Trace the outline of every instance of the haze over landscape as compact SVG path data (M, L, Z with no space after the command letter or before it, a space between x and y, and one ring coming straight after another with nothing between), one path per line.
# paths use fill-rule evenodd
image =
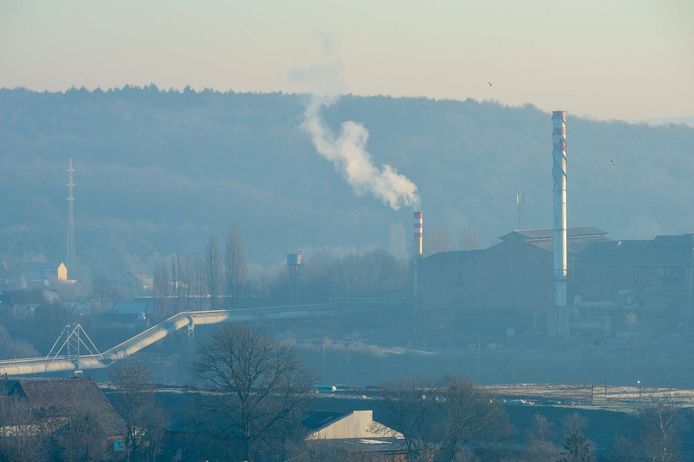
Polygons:
M606 119L639 120L692 117L694 68L690 58L694 4L685 0L590 0L582 2L558 2L551 0L489 2L445 0L432 4L409 0L335 2L213 1L191 4L183 0L142 2L126 1L101 4L79 0L58 3L44 0L12 1L4 2L0 19L0 86L56 91L72 87L107 88L154 83L160 87L230 90L242 92L307 92L320 90L295 77L308 69L323 68L327 42L335 65L341 69L345 92L364 95L420 96L438 98L493 100L512 105L533 104L548 112L560 107L574 114Z
M13 0L0 4L0 386L0 461L471 462L669 462L694 460L694 61L694 3L681 0L483 1L185 1L117 2Z
M2 217L3 243L43 253L50 259L60 259L64 243L64 170L68 154L76 165L78 241L84 257L94 268L140 269L154 255L175 252L200 252L209 232L220 233L233 223L245 234L249 260L267 265L280 260L291 249L309 247L365 247L377 245L389 248L390 224L410 222L406 211L394 212L369 195L355 196L341 175L315 153L313 146L301 128L305 98L298 96L201 92L163 92L155 88L129 88L107 92L70 91L64 94L41 94L18 89L0 92L1 148L6 177L0 186L7 212ZM551 178L547 174L547 114L533 107L511 108L489 102L348 96L325 112L333 128L345 120L357 120L370 129L368 147L378 162L393 165L417 184L432 232L447 234L450 251L471 245L459 241L466 229L477 235L476 247L486 247L517 225L515 193L524 191L528 197L523 227L551 227ZM681 233L694 228L688 197L694 195L694 165L688 161L689 147L694 145L694 129L680 125L656 127L618 122L599 122L569 116L571 155L570 225L603 227L614 239L649 238L664 232Z

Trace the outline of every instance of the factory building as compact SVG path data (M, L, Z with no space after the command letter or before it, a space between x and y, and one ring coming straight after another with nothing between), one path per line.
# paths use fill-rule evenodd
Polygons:
M567 116L565 111L553 111L552 118L553 229L518 229L500 237L500 242L484 250L444 252L421 258L421 212L415 214L415 250L414 291L420 312L456 313L466 326L477 324L487 330L506 326L508 331L531 329L551 335L567 336L573 333L608 334L622 328L635 329L641 320L650 330L694 332L694 235L658 236L652 240L613 241L607 238L605 231L594 227L568 228L567 223Z
M658 236L651 240L609 240L605 231L597 228L567 228L568 305L572 310L572 331L576 332L582 319L596 325L596 319L611 318L600 325L602 330L622 328L627 319L664 331L682 330L688 322L694 330L694 234ZM540 314L553 307L553 230L541 230L515 230L501 237L498 244L482 250L443 252L424 257L419 262L418 281L421 310L455 312L492 319L501 316L528 319L527 326Z
M694 303L694 234L656 236L654 240L625 240L596 243L587 247L581 256L581 265L577 268L581 298L586 302L603 302L631 315L631 322L647 322L651 328L663 331L683 330L692 331L692 311Z
M421 260L418 281L422 309L438 310L531 311L552 306L553 302L553 229L548 229L514 230L500 237L501 242L484 250L446 252L432 255ZM568 228L567 233L568 265L569 269L568 292L570 301L577 292L574 269L582 251L592 243L601 242L611 242L605 237L606 232L597 228Z

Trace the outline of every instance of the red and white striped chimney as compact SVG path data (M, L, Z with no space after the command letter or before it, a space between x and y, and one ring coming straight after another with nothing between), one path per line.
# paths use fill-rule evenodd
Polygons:
M415 211L413 215L414 219L414 238L413 242L414 246L414 252L413 254L415 258L421 257L423 253L423 221L422 210L418 211Z

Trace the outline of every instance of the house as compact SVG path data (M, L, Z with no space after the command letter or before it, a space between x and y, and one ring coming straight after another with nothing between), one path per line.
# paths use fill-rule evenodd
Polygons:
M73 284L77 282L77 281L73 279L69 279L68 268L64 262L61 262L58 266L56 272L56 276L58 281L64 284Z
M139 293L145 290L151 290L153 287L153 277L143 273L132 271L128 271L120 276L118 283L119 287L131 292Z
M399 462L407 460L407 453L404 443L402 434L374 420L372 410L358 410L345 412L325 411L316 410L308 414L302 422L308 433L305 439L312 454L311 460L328 460L334 456L340 455L354 461L369 462L381 461L390 462Z
M0 296L0 308L9 311L13 317L20 319L28 319L34 316L35 312L40 306L60 303L60 298L57 292L53 290L41 289L21 289L19 290L12 290L3 292Z
M59 281L66 282L68 279L68 272L67 267L64 262L62 262L58 265L57 272L57 277Z
M26 404L31 412L33 428L40 428L44 431L54 436L66 431L72 423L73 419L89 414L109 452L114 455L122 450L126 431L125 423L105 397L93 379L79 378L69 379L30 379L4 380L0 382L0 391L5 399L14 399Z
M57 277L56 270L57 266L54 262L42 261L32 261L28 262L25 262L20 265L20 272L24 281L24 287L32 288L37 288L50 286L51 281L55 281Z
M373 420L373 410L357 410L349 412L317 411L312 412L304 418L303 425L310 431L305 440L324 440L373 438L402 439L402 434L384 425Z
M151 300L145 299L132 299L134 300L118 303L104 315L110 322L114 322L126 324L149 325L149 323L153 308L153 304Z

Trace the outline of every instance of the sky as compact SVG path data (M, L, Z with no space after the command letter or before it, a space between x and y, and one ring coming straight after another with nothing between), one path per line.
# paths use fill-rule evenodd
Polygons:
M339 74L339 91L361 95L424 96L432 98L494 100L510 105L533 104L545 110L565 109L573 114L603 119L647 120L694 116L694 0L527 0L523 1L443 0L349 0L260 0L192 1L0 0L0 87L57 91L72 87L103 88L154 83L161 88L213 88L219 90L305 92L316 91L315 80L305 78L327 67Z

